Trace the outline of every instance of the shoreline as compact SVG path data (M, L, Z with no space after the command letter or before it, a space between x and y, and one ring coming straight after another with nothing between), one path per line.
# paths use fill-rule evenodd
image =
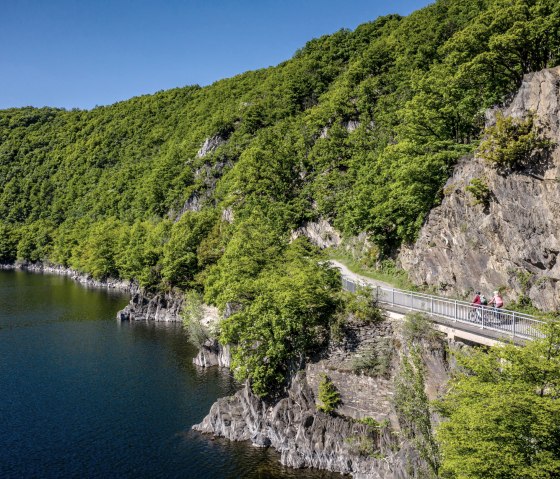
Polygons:
M108 278L100 280L94 279L91 275L83 273L61 265L40 262L34 263L18 262L12 263L0 263L0 270L9 271L23 271L38 274L50 274L68 277L86 287L99 288L126 292L133 296L139 289L138 284L131 280L125 280L114 278Z

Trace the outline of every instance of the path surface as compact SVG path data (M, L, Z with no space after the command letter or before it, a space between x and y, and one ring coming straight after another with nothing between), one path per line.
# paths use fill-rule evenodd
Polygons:
M378 286L391 289L395 286L388 283L370 278L360 275L351 271L347 266L340 262L336 260L329 260L329 263L333 266L339 269L344 277L348 278L356 282L360 282L368 284L374 287Z

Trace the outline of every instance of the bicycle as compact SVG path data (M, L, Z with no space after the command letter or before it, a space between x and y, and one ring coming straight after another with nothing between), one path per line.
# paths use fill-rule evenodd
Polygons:
M468 321L470 322L477 323L481 323L482 321L482 316L483 312L481 307L479 306L473 306L468 315Z

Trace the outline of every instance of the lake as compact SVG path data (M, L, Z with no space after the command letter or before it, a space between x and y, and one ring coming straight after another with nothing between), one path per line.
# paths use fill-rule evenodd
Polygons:
M279 466L277 454L272 450L257 449L248 444L218 440L190 431L191 425L200 422L216 399L233 393L238 387L227 370L198 368L191 363L196 353L179 324L120 322L115 320L116 312L128 303L128 295L118 292L87 288L66 277L0 270L0 478L256 478L342 478L340 475L307 470L298 471Z

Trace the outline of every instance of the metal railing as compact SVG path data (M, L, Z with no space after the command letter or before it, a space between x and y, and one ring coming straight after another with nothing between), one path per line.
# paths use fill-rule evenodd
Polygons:
M485 330L495 331L507 337L530 340L542 336L541 326L545 323L530 315L504 309L485 306L474 306L468 302L430 295L422 293L391 288L377 287L342 276L343 289L353 292L365 288L370 288L374 297L379 304L387 305L387 309L394 307L423 313L457 323L464 323Z

